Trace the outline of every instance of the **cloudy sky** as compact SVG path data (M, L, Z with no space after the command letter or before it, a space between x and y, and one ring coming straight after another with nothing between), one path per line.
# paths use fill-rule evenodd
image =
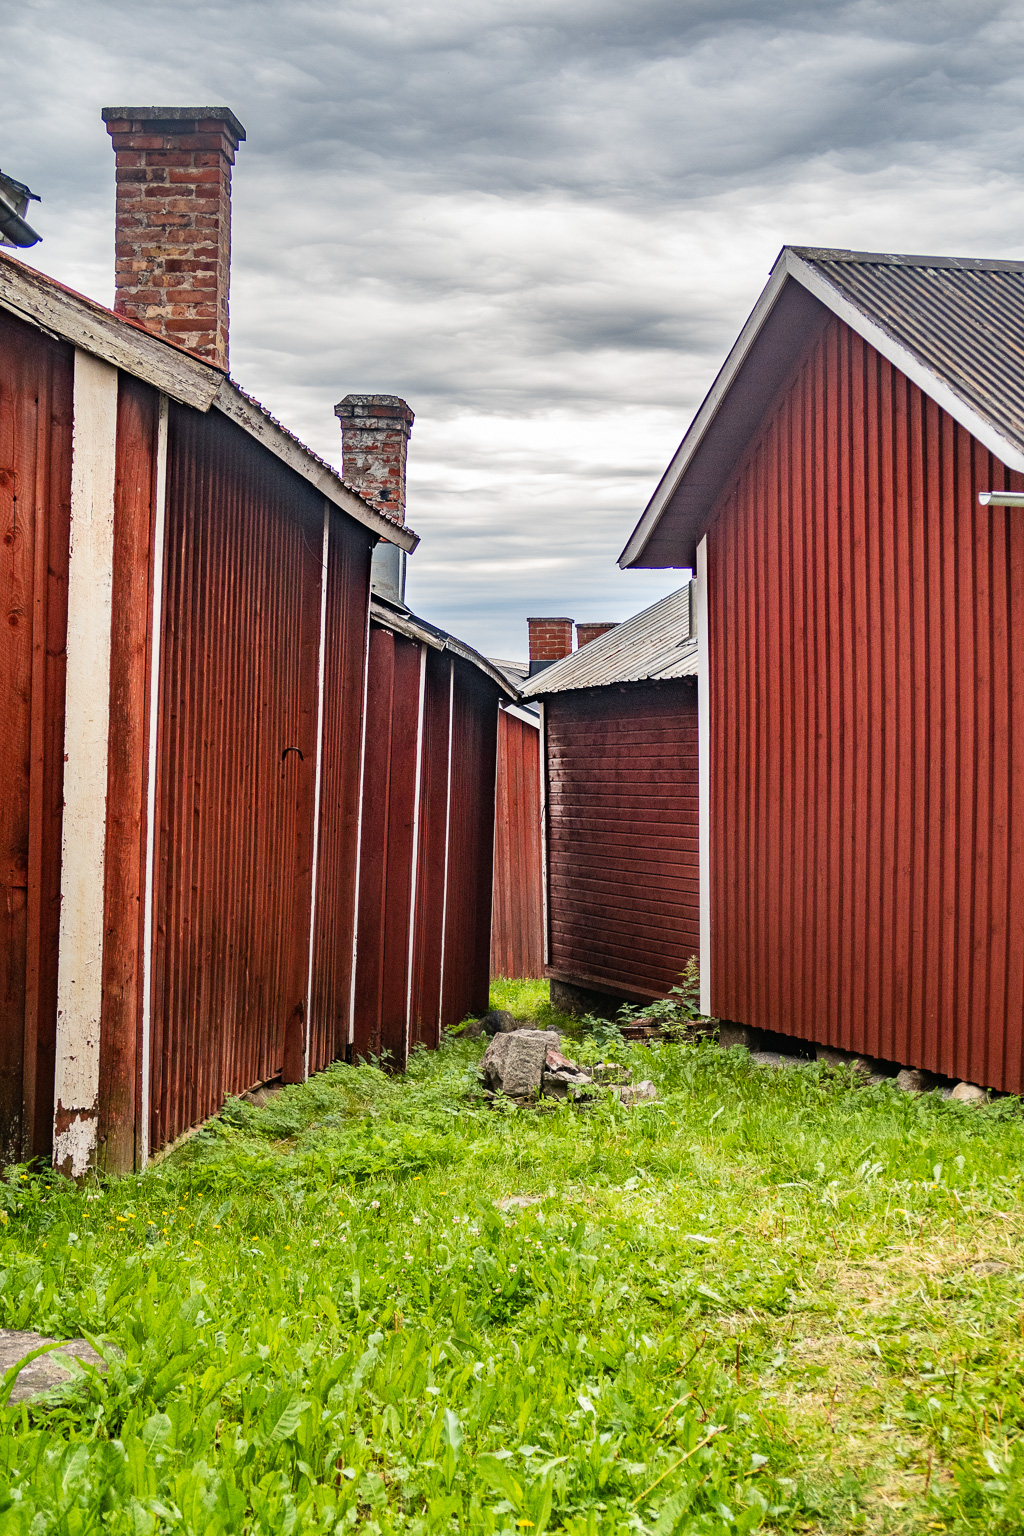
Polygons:
M248 129L235 169L232 373L324 457L341 464L334 402L352 390L400 393L414 408L408 517L423 539L410 565L409 602L492 655L523 656L527 614L622 619L680 583L676 572L620 573L614 562L784 243L1024 257L1024 4L1019 0L390 0L388 5L278 1L0 0L5 69L0 111L0 164L44 197L31 218L45 238L25 259L107 304L112 301L113 156L98 112L103 105L227 103Z

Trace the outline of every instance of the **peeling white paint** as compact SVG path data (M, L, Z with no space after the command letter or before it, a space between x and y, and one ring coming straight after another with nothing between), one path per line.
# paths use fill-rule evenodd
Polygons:
M96 1141L96 1125L94 1117L87 1118L77 1114L70 1125L63 1131L55 1134L53 1160L54 1166L62 1169L73 1178L79 1178L88 1171Z
M55 1079L55 1163L69 1159L74 1173L85 1172L96 1145L95 1106L98 1100L102 987L103 919L113 560L114 495L118 370L86 352L75 351L70 560L69 564L64 789Z

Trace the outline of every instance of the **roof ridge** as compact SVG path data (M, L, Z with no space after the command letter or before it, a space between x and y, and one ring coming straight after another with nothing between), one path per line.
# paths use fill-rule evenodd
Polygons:
M804 260L819 263L842 263L872 265L887 265L907 267L944 268L964 270L1024 272L1024 260L965 256L959 257L858 251L839 248L823 248L789 245L783 247L776 264L789 252Z

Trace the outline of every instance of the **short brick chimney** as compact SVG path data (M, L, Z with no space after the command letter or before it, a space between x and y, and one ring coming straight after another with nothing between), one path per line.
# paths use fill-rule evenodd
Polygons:
M529 673L531 677L572 652L573 621L568 618L550 617L528 618L529 634Z
M108 107L101 112L115 149L117 193L115 310L221 368L228 368L231 169L238 144L245 139L245 130L227 107Z
M349 394L334 408L342 428L343 478L378 510L404 524L406 507L406 479L408 443L415 417L407 403L395 395ZM406 554L383 538L374 551L371 584L375 593L396 602L404 603Z
M605 622L601 621L583 622L576 621L577 648L581 647L617 626L616 621Z

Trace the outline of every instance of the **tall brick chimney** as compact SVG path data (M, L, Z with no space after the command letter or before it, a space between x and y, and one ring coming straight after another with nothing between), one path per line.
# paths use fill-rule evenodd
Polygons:
M529 673L531 677L556 661L570 654L572 650L573 621L568 618L539 617L528 619L529 633Z
M615 621L597 621L583 622L577 621L576 625L577 647L581 647L617 626Z
M405 523L407 451L415 414L404 400L393 395L348 394L334 409L341 423L343 454L343 478L384 514ZM383 539L374 550L371 584L376 594L397 602L404 602L406 557L403 550Z
M245 130L227 107L107 107L101 112L115 149L117 190L115 310L225 370L228 366L231 169L238 144L245 139Z

